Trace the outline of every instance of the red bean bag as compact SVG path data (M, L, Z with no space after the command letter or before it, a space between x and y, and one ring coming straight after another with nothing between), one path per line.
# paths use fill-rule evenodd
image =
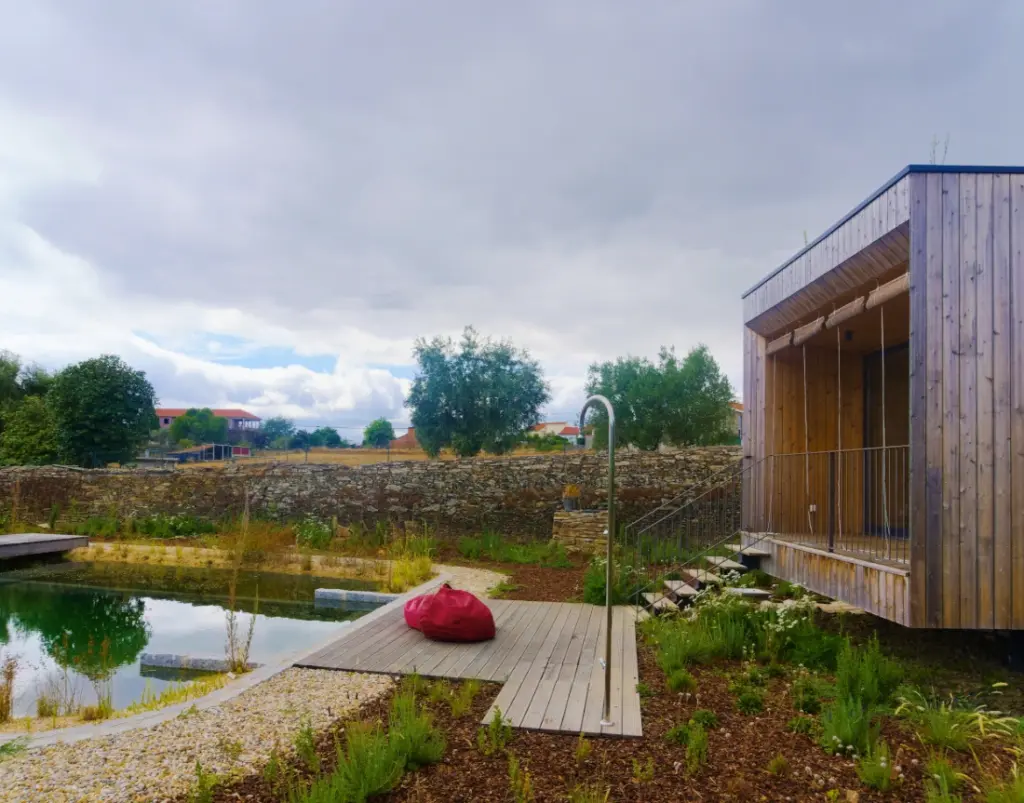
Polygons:
M405 604L404 613L407 624L412 628L420 630L427 637L433 640L459 642L475 642L495 638L495 626L492 613L484 603L469 592L452 589L448 584L443 584L436 593L414 598Z

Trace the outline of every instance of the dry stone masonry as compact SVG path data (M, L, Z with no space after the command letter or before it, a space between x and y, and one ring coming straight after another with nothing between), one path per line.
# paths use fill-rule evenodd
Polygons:
M93 515L115 515L122 518L164 514L189 514L213 519L241 515L247 491L253 516L294 520L310 514L325 518L336 516L340 523L420 520L444 532L473 532L489 527L510 535L549 537L565 484L580 485L582 508L591 510L604 504L607 455L580 453L576 454L385 463L352 467L310 464L238 464L218 469L80 469L55 466L0 468L0 517L8 517L15 506L20 521L77 520ZM627 523L740 460L737 447L705 447L668 454L626 452L616 463L619 522Z
M608 511L606 509L591 511L558 511L554 512L552 539L555 543L561 544L569 552L579 552L587 554L605 554L607 547Z

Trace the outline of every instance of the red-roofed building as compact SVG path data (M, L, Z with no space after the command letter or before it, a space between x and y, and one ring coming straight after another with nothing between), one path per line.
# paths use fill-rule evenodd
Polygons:
M414 427L410 427L404 435L395 439L390 442L390 449L394 450L401 449L416 449L420 447L414 431Z
M558 432L558 435L565 438L576 438L579 434L580 431L578 427L574 426L565 426L562 430Z
M214 416L228 419L228 430L247 430L256 429L260 427L261 418L241 409L232 408L228 409L212 409ZM190 409L201 409L199 408L156 408L156 413L161 429L169 428L175 418L182 416Z

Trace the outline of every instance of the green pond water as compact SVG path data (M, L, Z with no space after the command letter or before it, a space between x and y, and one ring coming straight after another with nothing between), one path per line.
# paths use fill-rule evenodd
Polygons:
M98 694L109 694L116 709L140 700L144 693L157 693L181 677L176 673L142 667L138 658L144 654L176 654L202 658L224 658L231 570L125 564L60 562L39 564L0 572L0 653L18 657L14 705L15 716L35 715L39 692L60 687L61 693L87 705L95 702ZM249 661L269 663L312 648L342 633L346 623L373 609L348 610L313 606L316 588L378 590L374 582L266 572L240 572L237 580L235 606L239 630L244 636L254 615L255 626Z

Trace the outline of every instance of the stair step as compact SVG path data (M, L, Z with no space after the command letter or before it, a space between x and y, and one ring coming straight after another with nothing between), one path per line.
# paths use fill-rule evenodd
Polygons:
M677 597L693 597L699 592L684 581L680 580L664 580L664 587L670 592Z
M737 543L725 544L725 548L737 554L757 558L770 557L772 553L755 547L745 547Z
M690 578L692 582L705 585L710 584L721 584L723 581L720 576L710 571L699 569L683 569L680 573Z
M725 589L726 593L741 597L750 600L767 600L772 598L772 594L769 590L755 588L730 587Z
M651 608L656 611L678 611L678 606L664 594L660 592L642 593L642 596Z
M747 569L742 564L728 558L719 556L708 556L704 559L708 564L720 570L741 572Z

